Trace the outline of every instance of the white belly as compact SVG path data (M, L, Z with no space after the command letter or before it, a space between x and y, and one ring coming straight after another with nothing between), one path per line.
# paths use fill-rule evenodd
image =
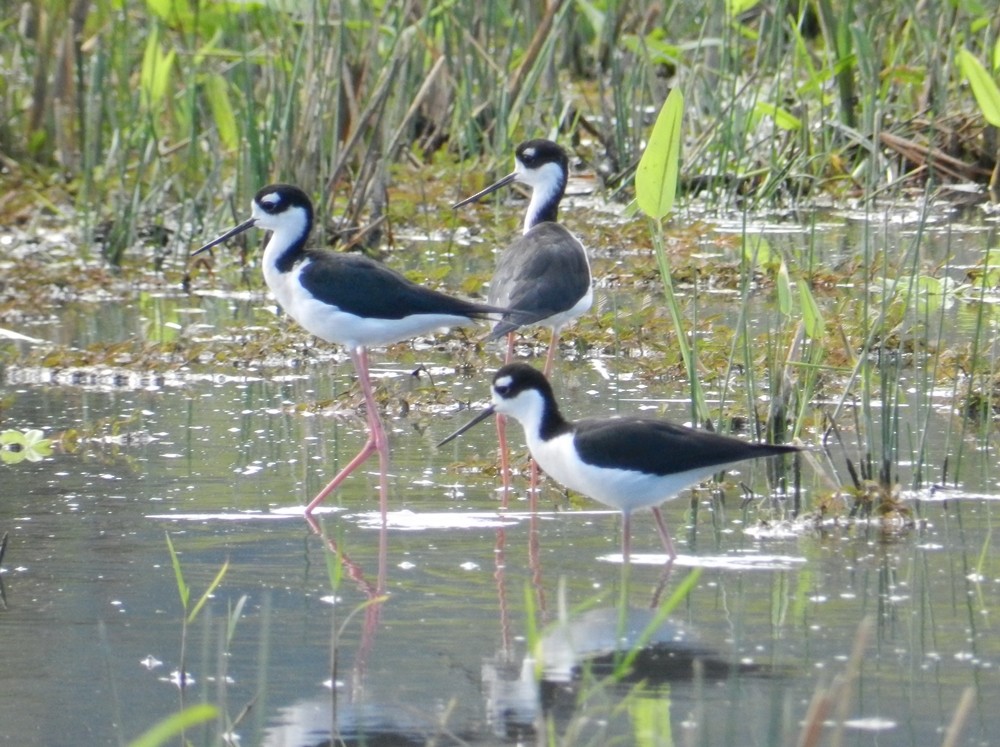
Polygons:
M302 265L287 273L278 272L276 268L265 263L263 270L266 283L284 311L309 332L326 341L343 345L351 349L361 347L386 345L429 333L438 329L468 324L472 321L463 316L444 314L424 314L407 316L400 319L377 319L358 316L316 299L300 285L298 278Z
M580 462L573 457L572 434L566 434L547 441L527 435L529 450L541 469L552 478L568 488L594 499L607 506L624 511L657 506L674 497L682 490L712 474L716 469L698 469L667 476L657 476L631 470L600 468Z

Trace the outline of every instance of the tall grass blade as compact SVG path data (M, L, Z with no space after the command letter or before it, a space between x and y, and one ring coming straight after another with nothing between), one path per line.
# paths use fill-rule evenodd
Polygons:
M202 703L190 706L160 721L137 738L129 743L128 747L159 747L168 743L188 729L211 721L217 718L219 714L219 708L210 704Z
M226 641L227 645L231 644L235 632L236 626L242 614L243 609L248 599L248 595L244 594L239 599L234 607L230 609L226 634Z
M187 613L190 597L190 587L186 584L178 557L171 540L169 533L165 533L168 548L172 565L175 575L178 591L183 610Z
M219 570L211 583L201 596L187 617L187 622L190 623L194 621L201 609L211 596L219 585L229 568L229 560L227 559Z
M630 670L635 659L665 622L670 614L677 606L693 589L700 578L702 572L702 568L694 568L676 588L668 599L663 602L657 610L657 613L638 637L634 644L618 664L612 674L612 678L620 678L625 676Z

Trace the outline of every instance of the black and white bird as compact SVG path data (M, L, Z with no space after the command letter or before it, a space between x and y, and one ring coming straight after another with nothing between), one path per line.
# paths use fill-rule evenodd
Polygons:
M511 416L521 423L529 451L544 472L564 486L621 511L623 516L622 555L627 562L630 554L630 516L636 509L651 508L663 546L670 561L677 556L659 506L680 492L725 467L745 460L791 453L798 450L797 446L756 443L676 424L663 419L638 417L606 418L569 421L560 413L550 383L543 373L524 363L513 363L500 367L492 380L492 405L439 444L447 443L494 413Z
M253 227L273 232L263 251L262 263L264 280L282 308L305 329L325 341L344 345L354 363L364 396L369 434L363 449L305 507L307 517L353 471L377 451L380 463L380 507L384 521L387 509L388 440L378 411L369 372L367 348L388 344L426 334L440 328L463 325L505 312L495 306L462 300L421 286L382 264L360 255L306 247L315 218L310 197L296 186L275 184L264 187L252 198L251 218L193 252L201 253Z
M534 139L522 143L516 147L514 171L483 190L452 206L458 208L477 200L511 183L520 183L531 187L531 196L525 215L522 234L501 252L489 286L488 303L520 312L517 316L500 321L493 329L489 340L509 335L506 362L512 358L513 333L518 327L539 325L551 328L552 334L544 370L550 375L561 329L589 310L593 301L592 277L587 252L579 240L557 221L558 210L568 182L569 164L566 150L551 140Z
M550 375L562 328L588 311L593 303L592 275L587 253L581 242L557 221L559 207L568 182L569 162L566 151L555 142L543 138L522 142L516 149L514 171L483 190L455 204L457 209L514 182L530 186L531 195L524 219L523 233L501 252L489 286L488 303L520 312L497 323L488 338L492 340L507 336L505 364L513 360L515 332L521 326L545 326L551 328L551 338L544 368L546 376ZM510 488L510 463L504 418L500 416L496 421L500 454L500 472L503 483L505 506ZM536 470L531 466L531 498L535 498Z

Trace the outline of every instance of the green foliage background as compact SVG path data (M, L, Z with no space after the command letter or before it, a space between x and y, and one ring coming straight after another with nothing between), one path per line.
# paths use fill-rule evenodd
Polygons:
M957 179L996 187L996 126L1000 23L994 4L977 0L868 2L862 0L666 2L647 0L458 1L290 0L247 2L180 0L33 0L8 6L0 28L0 146L8 212L45 199L117 219L108 249L112 258L135 238L136 217L181 209L174 222L193 221L218 195L234 195L242 206L260 185L278 180L296 182L343 213L346 226L386 209L393 164L480 156L506 163L515 142L529 136L559 137L592 162L609 190L628 189L653 118L672 87L679 87L687 100L682 189L709 189L722 208L749 195L754 201L795 200L814 195L854 196Z

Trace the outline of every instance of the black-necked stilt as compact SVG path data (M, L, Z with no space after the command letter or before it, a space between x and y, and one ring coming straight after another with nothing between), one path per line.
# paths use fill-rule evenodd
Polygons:
M508 317L495 325L488 339L498 339L507 335L506 364L513 359L514 331L521 326L539 325L551 328L551 338L544 368L545 375L550 376L561 329L590 309L593 299L592 276L586 250L577 238L555 220L568 181L569 161L565 150L553 141L534 138L516 147L514 171L483 190L455 204L453 208L459 208L511 183L518 182L531 187L531 196L524 218L523 233L501 253L489 287L488 303L519 311L517 318ZM510 468L504 417L499 416L496 423L498 436L505 506L510 486ZM531 495L534 500L536 469L531 467Z
M631 417L569 421L560 414L550 383L543 373L523 362L502 366L493 377L492 404L471 421L441 442L446 443L494 413L512 416L522 424L530 454L548 475L565 486L621 511L623 515L622 558L629 559L630 515L636 509L651 507L666 554L671 560L677 556L658 506L685 488L729 465L749 459L772 456L797 451L796 446L754 443L653 418Z
M307 516L359 465L377 451L380 459L380 503L383 520L387 509L388 444L370 381L367 347L394 343L444 327L464 325L492 314L504 313L501 309L452 297L421 286L381 264L363 256L305 247L313 224L313 206L307 195L294 185L276 184L263 187L252 200L251 218L195 251L201 253L254 226L273 232L261 258L265 281L283 309L309 332L326 341L345 345L357 371L365 400L370 436L357 456L323 488L305 508Z
M523 233L501 253L489 287L488 302L493 305L518 311L520 315L499 322L491 332L490 339L497 339L509 334L506 363L512 357L513 333L520 326L545 325L553 330L544 370L550 375L560 329L589 310L593 301L592 278L587 253L580 241L556 221L559 206L566 189L569 167L568 156L562 147L550 140L536 139L521 143L516 149L514 171L490 186L452 206L459 208L511 183L518 182L531 187L532 193L525 215Z

